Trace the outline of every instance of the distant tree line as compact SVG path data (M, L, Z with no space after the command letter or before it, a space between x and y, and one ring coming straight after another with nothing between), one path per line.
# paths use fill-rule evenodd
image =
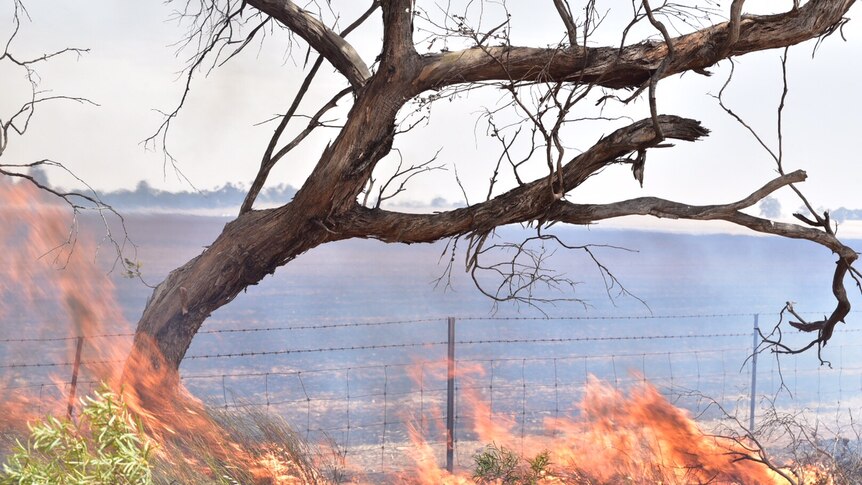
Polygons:
M781 204L777 198L769 196L763 199L758 206L761 217L775 218L779 218L783 216ZM862 209L849 209L844 207L840 207L829 211L831 219L839 223L849 220L862 220ZM807 210L803 205L795 212L804 214Z
M156 209L170 209L187 210L225 208L238 208L242 203L248 189L239 184L234 184L229 182L222 186L209 190L170 192L155 188L145 181L140 181L134 190L121 189L100 194L103 201L119 210ZM281 205L293 199L297 189L285 184L262 189L259 198L263 205Z
M846 220L862 220L862 209L850 209L841 207L837 209L830 212L830 216L831 214L832 219L838 222L842 222Z
M176 192L161 190L152 186L148 182L141 180L136 186L134 190L123 189L98 193L101 200L119 210L164 209L185 211L206 209L239 208L245 198L248 188L240 184L228 183L210 190L191 190ZM286 184L281 184L262 189L259 198L263 205L281 205L293 199L296 189ZM47 175L41 167L35 167L30 169L30 175L37 181L46 186L50 186Z

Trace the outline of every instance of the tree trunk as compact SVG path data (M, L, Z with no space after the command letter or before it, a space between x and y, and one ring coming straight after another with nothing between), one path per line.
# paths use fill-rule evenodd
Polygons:
M213 311L233 300L238 293L308 250L326 242L345 238L331 229L332 222L355 207L357 198L376 163L390 152L395 132L395 117L404 102L416 94L411 84L419 65L417 56L397 56L384 54L378 73L359 91L346 123L335 140L325 149L312 174L290 203L275 209L248 211L228 224L209 248L170 274L155 290L138 324L130 357L126 363L123 379L143 394L176 381L178 368L198 329ZM161 382L141 382L143 377ZM393 22L401 31L405 27Z
M227 224L213 244L202 253L171 273L154 291L139 322L135 338L134 349L159 352L148 356L154 369L159 369L166 363L172 371L177 369L196 333L205 319L215 310L231 301L243 289L258 282L265 276L303 252L325 241L327 234L325 230L304 220L289 205L278 209L250 212Z

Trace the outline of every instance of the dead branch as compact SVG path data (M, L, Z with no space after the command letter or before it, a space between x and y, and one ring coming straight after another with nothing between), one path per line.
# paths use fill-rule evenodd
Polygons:
M798 354L817 345L818 357L822 364L830 364L821 356L821 350L833 335L834 327L848 315L851 307L844 284L844 278L849 272L852 276L858 273L852 265L859 255L855 251L839 242L835 236L828 212L824 212L822 216L817 212L804 194L792 183L787 184L808 210L813 220L802 214L794 213L794 217L830 238L833 242L832 246L820 242L839 255L833 275L831 289L836 301L836 306L831 315L818 321L807 322L796 313L789 302L781 312L782 316L785 310L794 315L799 321L789 321L792 327L805 332L817 332L817 337L800 348L793 349L783 344L780 331L777 339L770 338L774 333L764 339L765 343L761 349L769 348L778 354ZM777 150L771 149L758 133L740 116L727 107L723 99L723 94L733 78L734 66L732 61L729 75L717 97L720 107L746 129L775 162L779 175L785 176L783 165L784 152L783 147L783 112L789 90L786 65L789 47L786 47L781 58L782 90L777 110ZM732 6L732 14L738 16L742 1L735 0Z
M467 235L468 245L465 255L466 269L476 288L496 305L505 302L529 306L543 313L545 305L564 301L579 303L585 307L589 305L587 301L574 295L578 282L561 271L553 269L551 262L556 252L554 246L570 251L583 252L591 264L597 268L604 283L606 294L611 302L615 303L617 298L624 296L632 297L649 309L645 301L628 291L607 266L600 261L595 251L601 249L632 251L626 248L606 245L573 245L565 243L557 236L542 233L542 229L538 228L535 236L527 237L518 242L493 242L498 236L493 233ZM444 274L451 274L451 260ZM453 240L458 241L457 235Z
M164 157L163 166L164 171L169 163L177 176L194 188L194 184L185 175L179 167L176 159L168 148L168 137L172 122L180 113L189 95L194 75L203 65L211 52L219 53L221 44L231 42L233 35L233 26L235 21L242 16L246 5L245 1L239 2L239 6L234 9L229 0L223 13L214 2L209 9L201 3L201 11L191 15L193 18L204 17L198 22L202 25L213 22L210 32L206 35L202 26L193 29L187 38L185 43L191 43L193 38L198 38L198 46L190 64L186 71L183 91L179 101L171 112L158 111L163 115L163 120L154 133L141 141L141 145L146 149L159 146ZM181 16L189 16L184 12Z
M826 247L840 256L832 289L838 303L832 316L822 322L814 322L802 329L819 332L818 338L801 350L781 349L780 352L797 353L830 339L835 324L846 316L850 308L841 280L847 272L848 265L857 258L856 252L842 243L834 235L818 229L767 220L740 212L782 187L805 180L805 172L797 171L774 179L741 200L727 204L706 206L694 206L651 197L647 197L606 204L574 204L563 201L554 202L549 208L524 207L510 206L509 210L499 212L488 207L500 202L506 194L487 202L441 214L419 215L396 213L379 210L364 210L358 207L341 226L340 232L351 234L359 233L386 241L419 242L472 233L469 254L473 254L466 265L474 273L476 269L497 270L496 266L479 266L478 261L489 232L479 233L472 231L457 232L462 227L495 227L506 224L540 219L547 222L556 221L574 224L587 224L610 218L632 215L649 215L662 218L701 220L723 220L763 233L810 240ZM506 281L506 288L524 292L530 287L523 282ZM502 298L496 293L484 292L498 300ZM525 303L534 297L528 294ZM546 282L534 278L534 282ZM503 248L513 249L511 245Z
M717 409L723 417L721 426L714 436L717 440L716 443L723 447L730 456L735 456L737 460L750 461L762 464L784 479L791 485L796 485L800 483L800 478L796 470L790 469L789 471L775 462L761 440L762 432L749 429L735 414L730 412L719 402L697 391L690 393L708 402L708 407ZM788 429L792 420L785 419L781 422L762 424L760 428L769 431L776 429L784 430ZM727 446L732 443L737 446Z
M466 253L466 265L475 287L484 295L496 304L507 302L527 305L544 313L542 306L549 303L560 301L572 301L587 304L582 300L573 296L577 283L563 274L552 269L548 262L553 253L540 244L538 248L531 247L531 243L544 240L540 237L528 238L518 243L488 243L493 234L472 234L468 236L469 246ZM489 280L496 288L487 288Z
M435 163L442 149L438 149L431 159L421 163L404 167L400 151L401 150L393 149L399 155L399 162L397 168L390 178L379 187L377 196L374 208L379 209L382 203L395 197L406 190L406 186L412 178L424 173L440 170L445 170L445 165ZM398 185L392 191L387 193L388 189L396 184ZM369 186L368 193L371 189L371 186Z

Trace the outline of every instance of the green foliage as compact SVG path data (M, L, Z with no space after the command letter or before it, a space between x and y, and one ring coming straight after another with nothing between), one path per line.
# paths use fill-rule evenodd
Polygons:
M26 446L19 441L0 474L0 484L47 485L69 485L148 484L152 483L150 464L153 449L150 441L143 435L141 423L132 417L122 400L103 385L93 396L81 399L83 406L81 420L76 424L50 416L35 424L30 425L30 436Z
M473 456L475 464L473 478L479 483L500 483L504 485L533 485L538 484L540 479L547 473L550 462L550 457L548 451L543 451L531 459L523 459L514 452L502 446L491 444L482 451Z
M532 473L535 477L541 477L546 473L548 468L550 464L550 456L548 450L542 452L535 456L532 460L528 460L529 467Z

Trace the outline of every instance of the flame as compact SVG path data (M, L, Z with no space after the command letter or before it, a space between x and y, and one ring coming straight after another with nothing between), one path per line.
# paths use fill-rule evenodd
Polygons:
M491 444L507 450L526 450L524 458L529 459L545 450L550 464L534 478L540 483L652 483L678 484L693 483L764 484L787 484L783 477L759 461L750 444L708 434L701 430L686 411L673 406L653 387L646 383L634 388L627 394L593 377L588 380L582 401L574 406L576 419L548 418L543 421L548 436L519 436L514 418L493 413L487 402L483 401L470 382L478 372L459 373L461 393L460 401L473 417L472 428L480 443ZM406 480L423 484L442 483L473 483L472 470L450 473L440 468L423 432L412 428L409 435L414 447L411 455L415 468Z
M0 354L8 364L37 360L73 362L77 337L129 333L133 327L124 319L115 295L115 288L106 274L92 259L100 249L86 235L77 233L77 220L70 216L68 207L48 198L31 184L0 181L0 265L6 274L0 281L0 316L6 324L11 314L27 325L15 327L5 324L0 337L10 339L51 338L68 343L65 356L32 351L29 355ZM313 473L295 463L283 449L265 443L258 447L234 441L225 429L210 417L204 405L184 389L167 365L158 366L160 372L132 372L133 380L122 381L122 369L127 360L131 368L151 369L140 355L130 355L131 337L86 337L80 374L109 384L142 420L149 437L158 444L161 459L189 466L205 474L209 465L194 457L195 448L207 451L207 457L218 459L250 474L257 483L298 484L316 480ZM55 383L58 392L48 400L22 385L25 375L6 371L0 383L0 409L3 414L0 430L24 431L26 423L37 419L45 412L59 416L66 415L67 389L71 369L61 365L62 372L43 377ZM164 388L173 379L174 386Z
M408 435L414 447L412 450L411 457L415 466L415 470L401 477L404 481L413 482L423 485L437 485L439 484L448 485L473 484L474 483L468 476L452 474L446 470L439 467L437 461L434 450L425 440L425 434L415 426L408 427Z
M95 266L85 259L88 249L78 245L76 222L61 205L47 201L33 185L0 183L0 222L4 229L0 232L1 262L6 275L0 282L0 312L6 323L2 336L9 339L58 338L100 333L124 323L119 307L112 298L113 286ZM32 394L13 391L23 379L13 371L4 376L2 387L13 388L4 393L1 408L6 415L33 418L45 400L39 399L39 406L34 406L36 399ZM32 360L35 356L47 360L72 362L75 352L75 341L71 338L65 351L41 352L32 345L28 345L29 352L19 355L10 350L5 354L9 360ZM128 352L121 344L112 346L113 354L93 361L91 370L107 379L113 378L109 360ZM49 411L62 407L61 392L55 398L44 403ZM47 377L62 391L68 378L55 374ZM63 322L63 325L37 324L33 322ZM12 320L20 325L9 325L8 315L13 310ZM89 348L84 351L90 355L98 355ZM99 343L87 342L88 348ZM15 308L9 308L9 302L14 302Z
M836 485L843 482L833 475L832 471L826 466L822 464L804 464L794 463L782 469L787 473L796 476L800 485Z
M520 436L514 419L494 413L470 381L485 375L481 364L459 363L459 406L466 407L479 445L491 443L524 453L528 458L546 449L549 463L533 477L535 483L697 483L784 484L786 480L757 460L752 444L709 435L700 429L686 411L674 407L647 383L624 392L591 377L581 402L572 405L574 419L545 419L548 436ZM107 334L131 332L131 325L123 319L110 279L90 259L96 252L95 245L85 237L71 238L68 208L47 200L31 185L0 182L0 265L7 274L0 281L0 318L49 323L14 327L7 324L0 331L1 338L66 337ZM213 468L213 458L248 474L255 483L282 484L320 483L324 480L317 471L271 438L268 442L246 440L214 419L210 412L179 383L178 375L160 361L154 345L141 345L147 354L129 355L131 338L108 337L87 339L83 354L85 372L122 393L127 404L143 420L148 436L157 443L161 459L210 478L222 472ZM1 428L19 428L45 410L58 415L65 414L67 373L49 376L60 390L52 402L20 385L23 377L8 371L0 380L0 395ZM473 484L472 470L445 471L427 438L447 433L439 428L441 420L432 418L429 430L422 421L409 428L412 468L394 477L405 483L434 484ZM826 471L810 467L790 466L806 483L833 484ZM439 380L447 376L447 365L426 363L412 367L413 380L420 381L426 371ZM4 353L6 361L50 357L37 353L23 356ZM122 383L123 361L132 369L148 369L128 374L133 378ZM73 359L74 345L67 345L65 359ZM343 465L356 472L362 467L348 462ZM435 418L444 414L440 408L430 411Z

